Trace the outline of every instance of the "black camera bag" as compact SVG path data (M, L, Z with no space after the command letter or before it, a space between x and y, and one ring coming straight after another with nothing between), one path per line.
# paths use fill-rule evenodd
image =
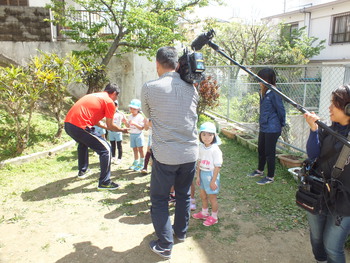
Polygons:
M304 177L304 181L300 183L300 184L296 193L296 204L300 207L308 211L313 214L317 214L321 213L325 206L324 196L323 194L324 184L323 179L315 176L309 175Z
M317 214L321 213L323 209L325 209L326 205L324 195L324 186L325 188L324 178L321 177L316 166L316 160L305 159L303 163L301 168L298 173L298 178L300 178L300 182L296 194L296 204L300 207L308 211L313 214Z

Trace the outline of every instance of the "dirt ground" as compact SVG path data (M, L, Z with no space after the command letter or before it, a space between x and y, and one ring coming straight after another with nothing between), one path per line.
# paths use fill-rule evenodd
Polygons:
M286 232L273 231L269 232L261 229L258 224L245 220L239 212L246 208L236 204L221 213L220 232L204 227L197 221L191 218L188 236L184 243L175 243L171 260L163 260L148 249L148 243L155 238L149 212L148 188L150 175L145 176L128 170L130 154L126 154L124 161L120 166L112 165L112 179L121 184L121 188L114 192L96 191L96 184L99 172L97 157L92 166L93 174L85 179L77 179L75 170L62 177L54 176L44 183L38 180L28 182L27 190L17 193L22 187L13 182L10 187L2 189L6 196L0 204L0 263L46 263L50 262L65 263L85 263L89 262L100 263L118 262L123 263L150 262L177 262L185 263L228 262L232 263L255 262L297 263L314 262L311 250L307 230L298 230ZM124 145L125 152L130 152L126 143ZM74 158L73 155L65 158Z

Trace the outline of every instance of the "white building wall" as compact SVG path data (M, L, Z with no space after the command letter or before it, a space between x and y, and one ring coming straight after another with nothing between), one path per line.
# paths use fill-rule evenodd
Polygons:
M350 43L336 44L331 44L332 22L332 15L342 14L343 13L350 12L350 1L348 1L337 5L334 5L320 9L316 10L312 13L311 32L310 30L311 36L315 36L321 39L326 39L326 47L319 55L312 58L312 60L319 60L326 61L331 59L342 60L346 60L350 61L350 53L349 51L350 47Z
M155 61L149 61L146 57L142 57L132 53L129 53L120 58L113 58L110 62L107 70L110 81L119 85L121 89L121 93L118 100L120 103L120 108L126 110L128 109L129 102L133 99L141 99L141 89L144 83L150 80L158 78Z
M297 10L298 10L304 7L308 7L316 5L318 5L334 1L334 0L295 0L282 0L280 1L284 1L286 12Z
M331 44L330 38L332 31L332 16L335 15L350 12L350 1L340 1L313 1L313 6L308 6L304 9L302 8L296 11L277 15L270 18L277 19L284 23L299 23L299 28L304 26L310 24L310 28L308 30L309 36L313 36L321 40L325 39L325 49L322 50L319 55L313 57L311 61L323 62L334 61L350 63L350 43L336 44ZM308 23L308 14L302 12L311 12L310 23ZM323 6L314 6L317 4L322 4L325 2L329 2ZM306 1L300 1L300 7Z
M119 99L120 108L127 111L130 100L136 98L141 99L141 89L143 84L147 81L158 78L157 74L155 61L149 61L146 57L142 57L132 53L128 53L119 58L113 57L108 66L108 77L112 83L115 83L119 85L121 89L121 95ZM12 42L2 41L0 43L1 49L1 53L7 55L5 56L21 65L26 65L31 58L39 54L38 49L45 52L56 53L63 56L73 50L78 50L83 48L83 46L76 43L62 42Z

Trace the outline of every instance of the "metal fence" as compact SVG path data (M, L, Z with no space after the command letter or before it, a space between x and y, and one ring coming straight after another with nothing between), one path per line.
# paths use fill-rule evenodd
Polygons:
M79 24L84 25L88 28L92 29L91 28L96 25L101 25L101 29L98 31L99 36L104 36L116 34L118 33L118 29L115 23L114 23L106 16L104 11L84 10L76 10L71 14L70 19L76 23L81 23ZM53 28L53 38L56 39L58 38L58 35L63 34L63 38L67 40L69 39L69 36L64 33L71 32L78 34L82 38L91 38L88 35L79 31L68 28L60 28L59 31L61 32L56 32L57 28Z
M328 107L329 107L331 96L331 92L342 84L350 82L350 67L342 65L335 65L331 66L268 66L275 69L277 76L277 82L276 86L287 96L298 104L310 111L316 112L326 124L330 124ZM243 70L236 66L223 66L217 67L211 66L206 69L206 75L211 75L218 81L220 88L220 105L212 111L214 114L219 115L230 121L243 127L252 133L257 134L258 130L259 102L259 85L253 77ZM305 147L309 132L309 128L302 115L302 113L289 103L284 102L287 115L287 125L283 130L278 145L289 150L294 150L305 152ZM247 66L251 71L255 73L265 66Z

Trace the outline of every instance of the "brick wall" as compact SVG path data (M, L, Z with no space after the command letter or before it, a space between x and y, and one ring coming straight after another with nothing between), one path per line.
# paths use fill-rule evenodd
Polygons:
M49 17L49 10L42 7L29 7L7 6L0 6L0 41L28 42L29 41L51 41L51 30L50 23L44 21L45 17L47 20Z

